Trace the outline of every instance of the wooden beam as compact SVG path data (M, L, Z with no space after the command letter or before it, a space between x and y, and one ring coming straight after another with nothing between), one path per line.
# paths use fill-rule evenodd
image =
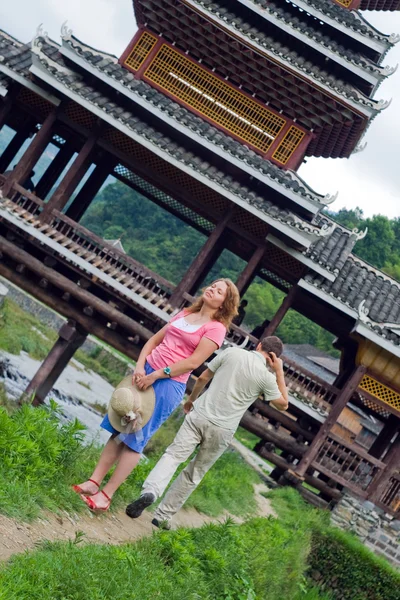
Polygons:
M44 200L55 184L74 154L74 152L67 140L65 145L61 147L56 156L44 173L35 187L35 192L38 197Z
M0 157L0 174L6 171L17 154L29 136L32 131L32 125L33 124L29 123L17 131L3 152Z
M23 184L29 176L35 165L52 139L54 126L59 112L59 107L53 109L46 118L39 130L12 172L8 177L3 187L2 191L4 197L9 197L12 191L14 184L17 183Z
M191 294L196 290L193 289L199 281L204 277L204 273L210 269L212 264L215 260L215 253L217 246L225 232L227 226L233 215L233 208L226 213L226 214L211 233L206 242L194 260L181 281L176 287L170 298L171 305L179 307L183 300L183 292Z
M383 493L391 477L395 472L399 472L400 458L400 434L398 434L387 454L384 460L386 466L376 478L372 482L368 488L368 497L371 502L380 502Z
M5 125L9 114L10 113L14 103L14 95L12 91L8 91L7 95L0 105L0 129Z
M276 429L269 428L266 422L258 418L247 411L241 419L240 426L242 427L266 441L274 444L279 448L286 451L294 456L294 457L299 458L306 452L307 448L304 444L300 444L291 436L275 430Z
M320 428L309 448L296 468L295 473L299 478L303 477L307 470L318 454L319 451L326 439L331 429L336 422L343 409L357 388L366 371L365 366L358 366L353 373L345 387L341 391L333 403L329 414Z
M46 397L78 348L82 346L87 337L87 333L83 331L74 323L70 321L62 326L60 330L58 339L41 365L26 389L23 396L25 398L33 398L33 405L36 406L43 403Z
M78 223L90 205L96 195L112 171L115 165L111 157L107 157L99 162L79 192L76 196L67 210L66 215L71 219Z
M307 441L311 442L315 438L315 433L306 430L300 426L296 420L289 417L287 413L279 411L272 407L270 403L258 400L253 404L252 408L256 409L261 415L279 423L286 429L298 435L300 435Z
M305 475L305 482L320 491L325 495L330 497L338 501L342 496L342 492L336 488L330 487L326 482L311 475ZM289 463L286 459L281 456L262 447L257 452L261 457L274 464L282 471L293 468L293 465Z
M0 274L7 279L52 309L59 314L69 319L73 319L85 330L90 334L102 340L133 360L137 360L143 343L132 343L127 340L126 332L117 332L100 323L96 319L90 318L85 316L82 311L69 303L70 298L70 294L67 292L60 297L52 292L41 288L35 283L29 280L12 269L0 261Z
M260 263L264 255L265 249L265 244L263 243L258 246L244 269L236 281L236 285L241 295L243 295L253 280Z
M396 433L400 428L400 418L394 414L390 414L381 431L371 446L368 453L377 458L381 458L386 450L389 446L393 438Z
M42 262L7 240L0 235L0 251L22 265L24 269L28 268L37 274L40 278L44 278L58 289L70 293L70 295L80 301L83 306L89 306L105 317L111 322L114 321L124 328L131 334L139 336L147 341L153 334L147 329L108 304L88 291L81 288L65 276L46 266Z
M54 210L61 211L67 203L70 197L77 186L86 173L91 163L91 157L99 135L98 128L85 142L80 152L48 202L45 207L40 216L40 220L45 223L50 221Z
M282 321L293 303L294 298L297 290L297 286L292 286L292 287L282 302L278 310L264 331L260 339L270 336L274 335L276 330L279 326Z

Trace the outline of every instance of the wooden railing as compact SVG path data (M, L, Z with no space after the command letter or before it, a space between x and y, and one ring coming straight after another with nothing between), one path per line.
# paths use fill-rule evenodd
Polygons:
M386 485L377 504L382 508L398 516L400 515L400 472L395 472L397 473L393 473Z
M286 384L290 393L312 408L320 412L326 416L329 412L331 407L340 390L304 368L300 365L284 356L283 357L283 365Z
M385 466L383 462L368 454L364 449L357 445L347 443L341 438L330 432L312 465L317 470L322 473L361 496L367 497L369 487Z
M50 223L43 223L38 219L45 203L34 195L17 184L12 188L17 192L12 201L8 199L3 199L2 205L48 238L101 271L117 282L139 294L153 305L171 314L175 309L169 305L169 298L173 289L174 285L102 239L92 232L58 211L53 211L53 217Z

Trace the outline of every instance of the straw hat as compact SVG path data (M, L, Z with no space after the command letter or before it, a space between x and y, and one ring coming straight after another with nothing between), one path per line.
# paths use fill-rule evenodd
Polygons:
M111 398L108 410L108 414L109 420L113 428L122 433L130 433L138 430L145 426L153 414L155 403L155 397L154 388L151 386L145 390L140 390L136 385L132 383L132 374L122 380L115 389Z

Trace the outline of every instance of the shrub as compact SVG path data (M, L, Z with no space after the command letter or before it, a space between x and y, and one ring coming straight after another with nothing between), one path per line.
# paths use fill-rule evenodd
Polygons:
M328 528L324 531L315 531L313 535L312 548L309 559L310 573L320 586L332 592L334 598L338 600L398 600L400 587L400 573L394 570L387 561L376 556L364 546L352 535L335 528Z

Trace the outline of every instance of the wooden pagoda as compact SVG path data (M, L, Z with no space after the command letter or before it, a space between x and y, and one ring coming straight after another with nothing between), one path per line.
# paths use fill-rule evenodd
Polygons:
M354 244L364 233L346 230L321 213L334 198L316 193L295 172L306 156L347 158L356 150L371 120L388 104L373 98L378 85L394 71L381 63L398 37L377 32L356 9L400 9L400 0L302 0L280 3L264 0L134 0L134 9L139 29L120 59L86 45L63 26L61 45L39 30L31 45L0 32L0 127L9 126L15 133L0 158L0 274L67 318L58 340L27 389L41 403L75 351L91 333L134 359L145 341L181 307L187 304L225 248L247 262L236 283L243 295L257 275L285 292L285 300L263 334L272 334L291 307L334 334L342 356L340 374L330 383L285 357L284 366L291 397L290 412L281 414L260 400L243 418L242 425L260 437L256 450L276 466L274 474L281 482L295 484L306 497L321 505L340 498L345 489L397 516L400 510L400 284L352 254ZM179 284L174 285L82 226L79 221L110 174L207 236L207 241ZM343 434L343 414L351 404L380 425L371 443L362 445ZM50 143L59 150L32 192L26 189L29 176ZM234 326L225 343L249 347L258 341ZM82 188L73 196L79 182L89 173ZM13 170L8 168L17 154L20 158Z

